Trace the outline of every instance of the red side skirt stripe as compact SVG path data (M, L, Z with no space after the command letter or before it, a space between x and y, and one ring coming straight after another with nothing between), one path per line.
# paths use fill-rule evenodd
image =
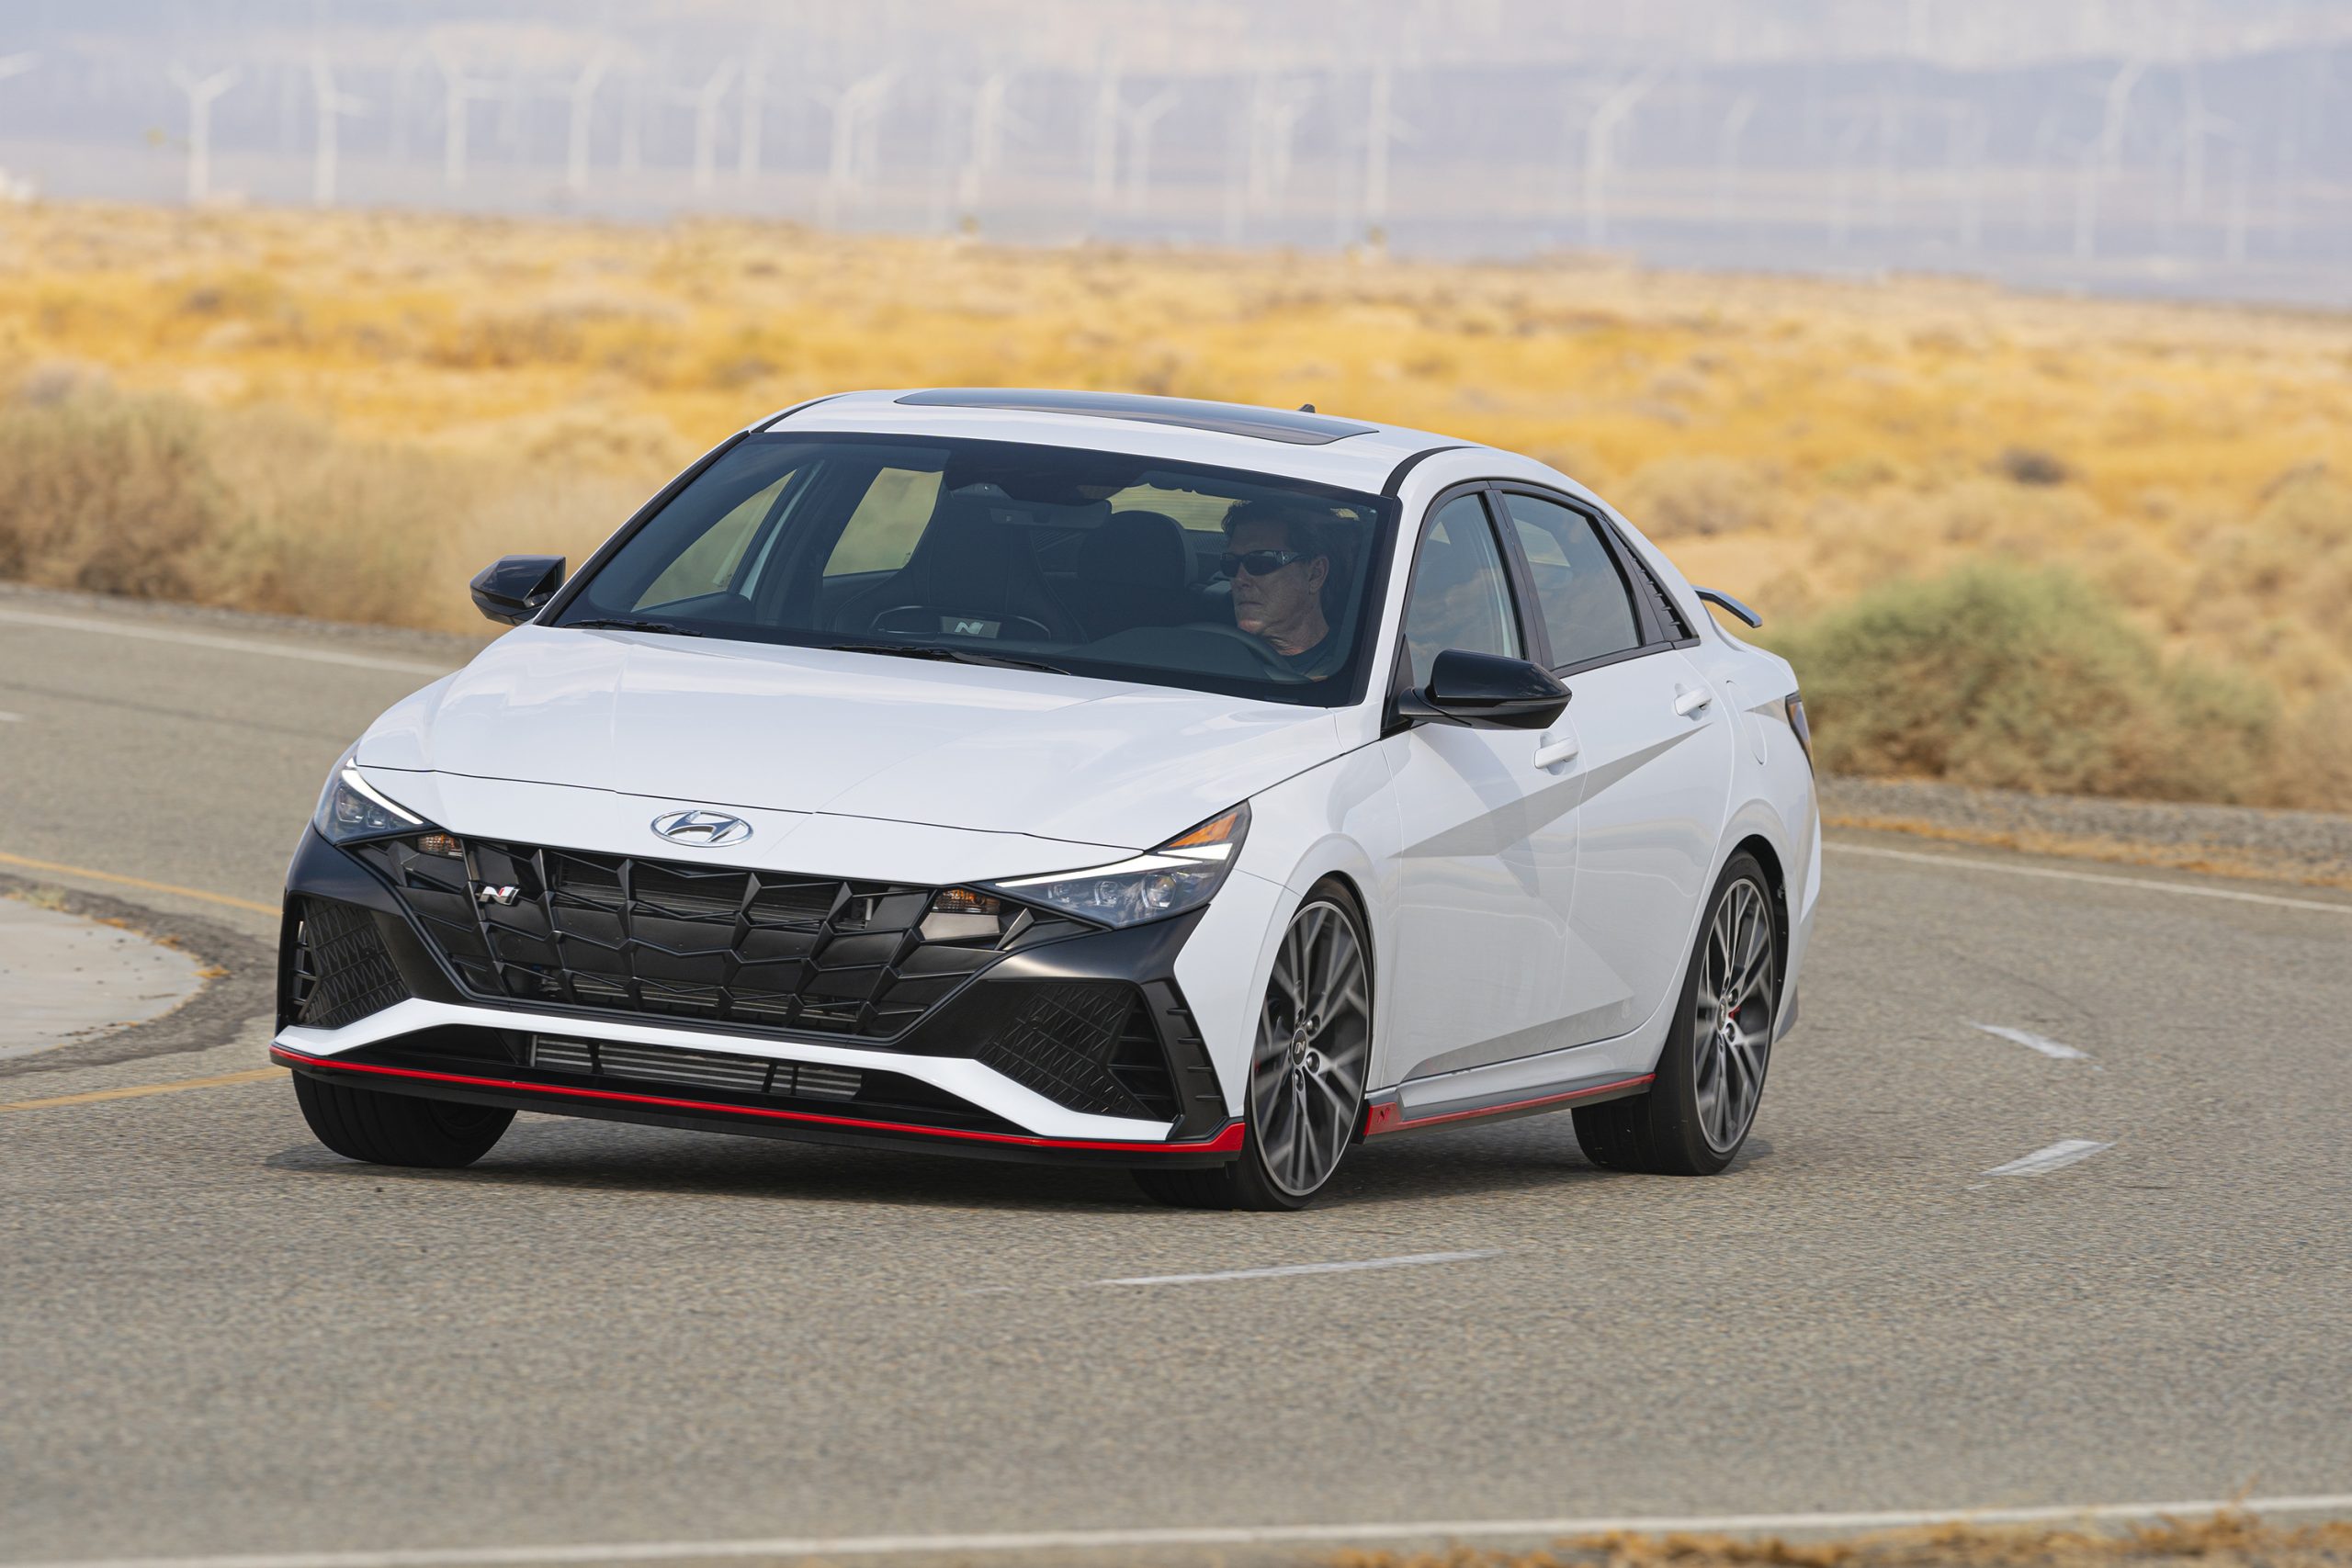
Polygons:
M1243 1145L1244 1123L1232 1122L1213 1139L1187 1142L1159 1142L1070 1139L935 1127L578 1088L342 1061L333 1057L317 1056L273 1043L271 1055L282 1065L316 1066L337 1072L366 1074L578 1099L929 1137L1049 1150L1154 1153L1238 1153Z

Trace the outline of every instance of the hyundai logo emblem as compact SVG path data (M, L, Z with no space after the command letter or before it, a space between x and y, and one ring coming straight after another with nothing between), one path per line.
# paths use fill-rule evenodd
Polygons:
M750 824L739 818L708 809L688 809L665 814L652 820L651 829L664 839L688 847L715 848L737 844L749 839L753 831Z

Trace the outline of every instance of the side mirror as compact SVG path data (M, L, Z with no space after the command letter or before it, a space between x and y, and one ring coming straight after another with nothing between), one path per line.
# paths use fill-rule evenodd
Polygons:
M472 579L469 591L475 606L490 620L505 625L518 625L532 618L548 603L564 580L566 558L539 556L506 556L490 565Z
M1571 697L1570 690L1546 669L1519 659L1449 649L1436 656L1425 688L1400 693L1395 702L1397 717L1493 728L1543 729L1556 720Z

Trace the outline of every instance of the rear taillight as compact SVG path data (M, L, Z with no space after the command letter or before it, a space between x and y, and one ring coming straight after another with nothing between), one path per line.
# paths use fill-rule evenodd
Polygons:
M1801 695L1793 691L1785 699L1785 709L1787 720L1807 759L1809 766L1813 763L1812 740L1809 725Z

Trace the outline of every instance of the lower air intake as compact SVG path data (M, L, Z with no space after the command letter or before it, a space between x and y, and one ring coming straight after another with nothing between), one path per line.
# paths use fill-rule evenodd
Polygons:
M848 1100L858 1095L864 1077L856 1070L827 1065L769 1059L741 1055L701 1052L620 1042L534 1037L529 1065L546 1071L780 1098Z
M309 897L300 900L286 976L288 1017L295 1023L320 1029L340 1029L407 998L408 992L368 909L331 900Z

